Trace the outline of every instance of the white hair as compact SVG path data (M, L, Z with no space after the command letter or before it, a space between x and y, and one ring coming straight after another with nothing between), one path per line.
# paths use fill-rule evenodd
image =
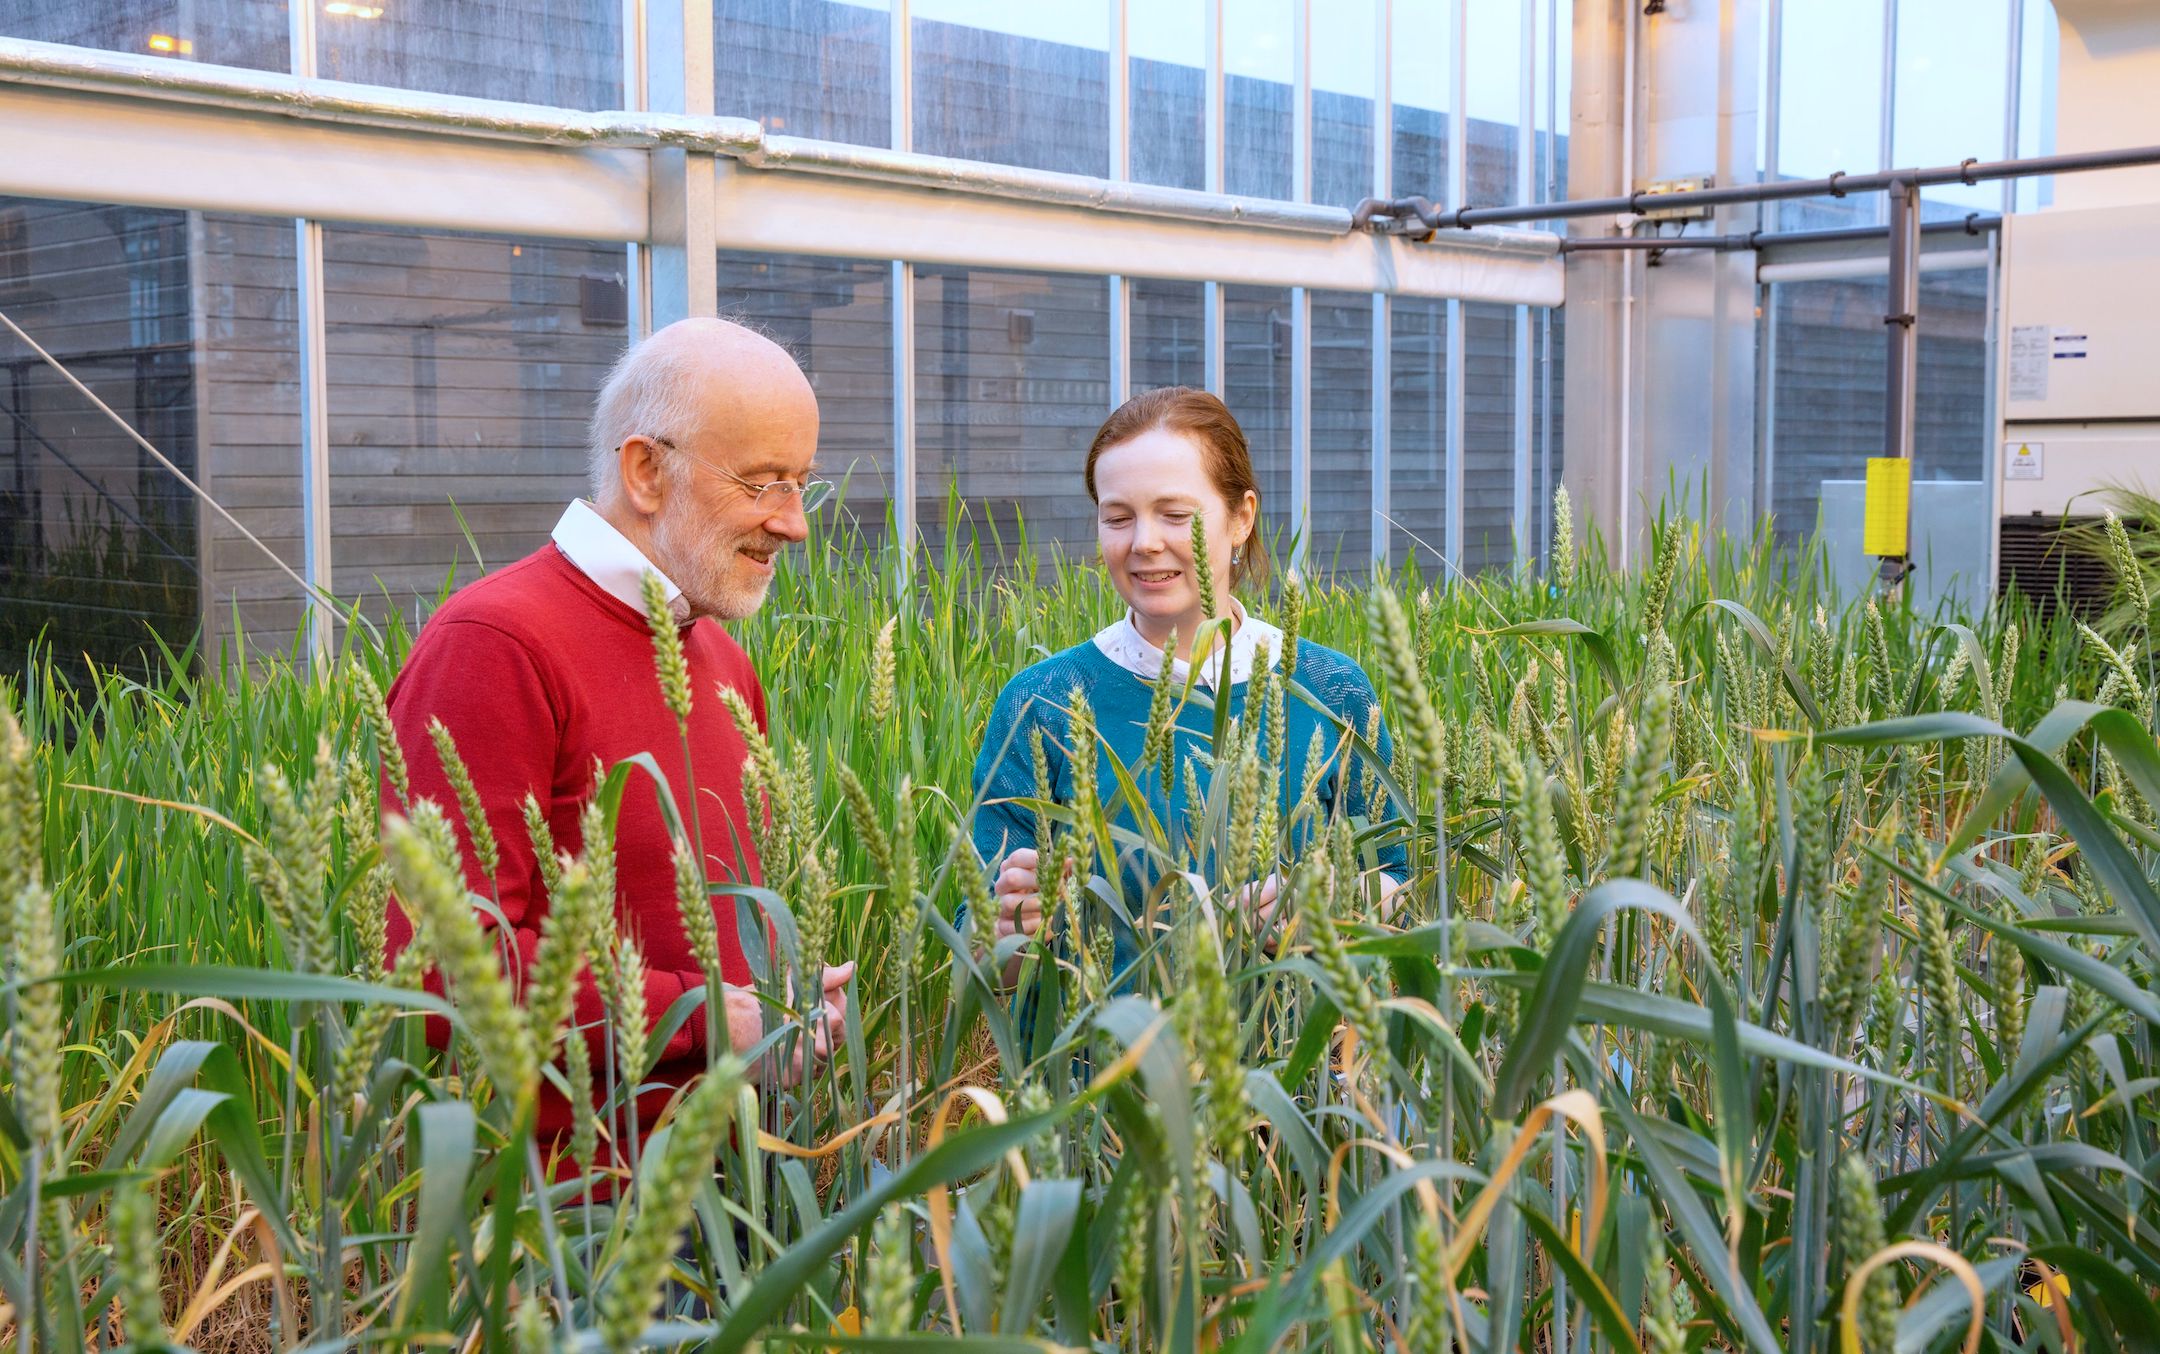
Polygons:
M613 365L597 397L589 429L589 490L595 504L605 502L619 485L620 472L619 447L634 435L667 440L679 447L697 431L700 418L696 356L687 344L654 344L648 339L632 346Z

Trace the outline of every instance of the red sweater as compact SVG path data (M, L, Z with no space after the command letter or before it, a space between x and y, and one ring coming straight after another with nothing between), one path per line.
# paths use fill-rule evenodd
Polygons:
M497 896L513 935L520 991L550 905L522 814L527 792L538 797L560 850L580 850L579 811L591 792L596 758L603 767L648 752L662 769L686 827L691 818L681 736L660 691L650 635L643 615L607 593L551 545L456 592L427 623L387 697L391 716L409 765L413 796L434 799L459 826L469 886L482 897ZM741 691L764 728L763 690L745 653L715 621L700 618L682 630L693 695L689 731L707 873L712 882L759 882L740 778L746 748L715 692L721 683ZM623 795L616 844L618 866L617 925L637 939L647 965L646 1000L655 1023L684 991L705 981L679 920L668 831L651 776L634 770ZM432 718L442 719L466 762L499 845L501 871L491 884L475 858L427 728ZM672 1088L704 1071L707 1021L700 1011L672 1035L647 1081L660 1087L639 1101L646 1129ZM716 901L725 979L738 985L750 982L732 899ZM593 1032L598 1078L602 1005L590 971L580 971L574 1020ZM569 1132L570 1105L544 1081L537 1129L544 1144ZM394 957L412 938L410 921L393 907L387 947ZM429 1018L430 1042L447 1043L447 1021ZM441 992L440 975L429 973L428 989Z

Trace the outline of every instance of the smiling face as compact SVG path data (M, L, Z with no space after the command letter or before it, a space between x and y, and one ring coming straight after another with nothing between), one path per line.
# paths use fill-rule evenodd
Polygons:
M1199 444L1184 434L1157 427L1102 451L1094 464L1094 478L1098 509L1098 545L1114 587L1131 609L1143 636L1160 646L1175 627L1184 653L1204 616L1192 562L1191 531L1196 516L1203 520L1219 607L1227 610L1231 554L1249 539L1257 512L1257 497L1249 492L1228 503L1213 481Z
M641 433L625 440L619 450L619 493L601 501L600 508L681 589L692 615L741 620L758 610L774 577L777 555L787 544L805 539L807 528L799 494L774 491L760 496L752 486L780 480L800 484L812 477L819 425L817 402L800 370L782 348L737 326L708 321L679 323L648 342L681 345L679 375L691 390L694 425L665 440Z

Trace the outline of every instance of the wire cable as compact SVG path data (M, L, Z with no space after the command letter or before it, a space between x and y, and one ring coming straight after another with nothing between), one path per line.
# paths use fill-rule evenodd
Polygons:
M21 328L4 311L0 311L0 321L38 357L57 372L101 412L259 550L300 587L304 595L313 598L326 595L310 583L167 456L150 442Z

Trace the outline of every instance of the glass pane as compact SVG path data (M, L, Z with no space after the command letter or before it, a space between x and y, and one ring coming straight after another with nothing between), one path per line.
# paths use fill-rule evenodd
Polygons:
M839 487L835 498L810 517L814 532L859 534L864 545L875 548L885 540L892 492L892 386L891 267L888 263L721 252L719 262L720 314L747 323L788 348L807 374L819 402L819 474Z
M1990 160L2004 157L2009 0L1899 0L1896 94L1892 159L1898 166L1955 164L1968 157ZM1922 191L1925 217L1958 217L1973 210L2000 211L2004 187L1998 182L1929 186Z
M1311 483L1313 534L1306 556L1312 570L1353 578L1369 573L1372 548L1372 299L1370 295L1321 292L1312 296L1312 460Z
M177 650L206 630L204 651L213 655L237 643L233 620L256 651L288 651L302 613L299 588L280 568L301 563L292 227L284 221L0 196L0 296L19 325L266 544L274 560L206 508L168 471L10 333L0 338L0 668L14 672L40 635L64 667L89 661L140 670L155 634Z
M1447 194L1454 31L1450 0L1393 0L1390 86L1393 100L1392 196L1420 195L1445 206Z
M914 149L924 153L1096 176L1108 175L1108 77L1109 15L1106 0L1075 0L1055 5L998 6L978 0L917 0L912 9Z
M1865 462L1883 447L1886 280L1873 278L1778 284L1773 290L1773 320L1777 327L1773 507L1780 536L1791 541L1815 530L1822 481L1865 479ZM1987 439L1986 281L1983 269L1922 274L1914 475L1923 480L1976 480L1982 478Z
M1295 196L1292 174L1292 105L1295 79L1294 18L1290 0L1223 0L1225 63L1225 191L1234 194L1286 200Z
M1533 467L1532 518L1538 560L1548 559L1552 537L1552 499L1562 482L1565 458L1565 307L1532 310L1532 417L1531 462Z
M1432 579L1439 577L1445 546L1446 510L1446 444L1447 422L1445 364L1448 330L1446 301L1398 297L1391 306L1390 565Z
M326 78L459 95L582 109L613 109L623 107L622 6L614 0L454 0L433 4L400 4L395 0L317 0L318 73Z
M2053 154L2056 150L2055 127L2059 32L2051 0L2020 0L2024 8L2021 31L2020 92L2017 156L2028 157ZM2053 177L2015 179L2016 210L2032 210L2052 203Z
M1463 306L1466 355L1464 427L1464 538L1460 564L1466 574L1508 565L1513 559L1513 504L1516 365L1514 359L1515 307L1480 303Z
M1466 139L1467 205L1509 205L1520 199L1516 174L1520 159L1518 140L1523 89L1521 8L1517 3L1469 6L1467 17L1467 124Z
M1086 449L1109 411L1108 286L1103 278L996 271L921 268L916 273L916 397L918 519L927 546L940 550L948 536L947 496L956 492L984 536L981 549L1004 562L1046 558L1061 546L1070 556L1093 557L1095 539L1094 516L1082 479Z
M1885 0L1817 0L1783 6L1779 95L1779 142L1775 172L1782 179L1824 178L1835 172L1863 173L1880 167L1883 111L1882 58ZM1783 203L1777 218L1780 229L1801 230L1876 224L1881 220L1880 193L1838 198L1823 197Z
M1130 386L1134 393L1165 386L1205 387L1205 341L1202 284L1138 278L1129 280L1132 348L1130 359Z
M1288 558L1292 310L1289 289L1239 286L1224 287L1226 392L1225 402L1245 432L1259 488L1262 516L1272 557L1279 561Z
M756 119L770 132L873 146L890 146L891 100L890 78L892 20L887 6L822 0L715 0L715 113Z
M0 36L26 39L282 73L290 69L289 22L285 0L62 0L8 0L0 5Z
M622 246L333 226L324 233L334 589L377 619L395 612L412 624L441 591L541 548L569 500L587 491L587 427L594 397L626 341Z
M1351 207L1374 192L1373 120L1377 54L1376 0L1338 0L1315 12L1311 53L1313 89L1312 129L1314 202Z
M1539 8L1536 59L1539 76L1536 113L1538 130L1534 188L1540 201L1553 201L1567 197L1568 144L1571 121L1573 0L1548 0Z
M1135 181L1199 190L1205 188L1206 71L1208 34L1206 8L1200 0L1153 0L1128 7L1130 169Z

